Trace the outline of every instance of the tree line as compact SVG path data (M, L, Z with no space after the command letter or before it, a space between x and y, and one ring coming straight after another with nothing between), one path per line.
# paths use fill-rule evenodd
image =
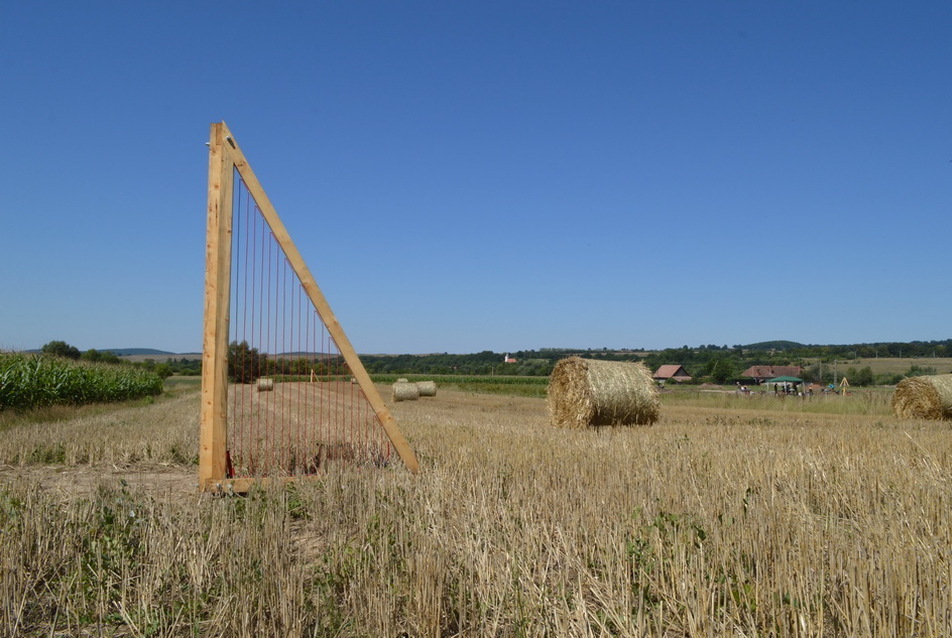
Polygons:
M41 354L70 360L128 366L142 369L154 373L163 379L173 375L196 376L201 374L201 361L183 357L179 359L167 358L166 362L160 363L150 359L139 362L133 362L121 358L113 352L107 350L103 351L92 349L82 351L62 340L53 340L43 345L40 350Z
M341 356L325 356L318 358L314 356L270 356L249 345L246 341L230 343L227 360L229 379L236 383L253 383L260 377L309 377L313 375L317 377L331 377L350 376L350 369Z
M928 365L928 357L952 357L952 339L941 341L923 341L841 345L806 345L788 341L773 341L744 345L716 345L686 346L655 351L636 349L590 349L548 348L502 353L487 350L471 354L438 353L417 355L361 355L362 364L370 374L470 375L517 376L548 376L559 359L574 356L612 361L642 361L652 371L665 364L681 364L696 382L729 383L742 380L742 372L752 365L801 365L804 369L801 376L808 382L830 383L835 373L840 378L847 375L852 385L893 384L903 377L935 373L935 368ZM263 374L276 375L347 374L346 368L339 359L321 361L305 356L269 356L243 343L231 343L229 359L229 376L248 383ZM913 365L903 374L875 375L869 367L848 367L842 362L863 358L923 358L923 365ZM52 341L42 347L42 353L68 358L107 363L127 363L111 352L91 350L82 351L62 341ZM172 375L200 375L202 361L170 358L164 363L149 361L133 364L150 369L164 377ZM514 362L504 362L507 353Z
M681 364L696 383L708 381L721 384L744 380L740 375L751 366L799 365L803 367L802 377L807 382L830 383L835 375L848 377L852 385L893 384L905 376L935 374L935 368L926 363L911 366L905 373L875 375L870 367L847 367L842 362L862 358L891 357L923 358L952 356L952 340L941 341L843 345L805 345L787 341L777 341L731 346L704 345L695 347L686 346L655 351L635 349L585 349L547 348L509 353L516 362L504 363L504 353L489 351L471 354L377 355L360 357L369 373L548 376L559 359L572 356L612 361L640 361L653 371L666 364Z

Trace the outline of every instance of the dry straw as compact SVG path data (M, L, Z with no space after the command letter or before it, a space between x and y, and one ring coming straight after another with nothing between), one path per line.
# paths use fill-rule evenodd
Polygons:
M641 362L609 362L571 357L558 362L550 376L547 399L553 426L569 428L584 428L591 425L615 425L652 424L659 418L661 405L656 385L649 370Z
M257 391L261 392L268 391L273 391L274 387L274 380L271 378L258 378L257 381Z
M417 400L420 396L420 391L415 383L401 382L397 382L392 385L392 400L395 402Z
M897 417L905 419L926 419L935 420L952 419L952 373L943 375L919 376L904 379L896 387L891 402L894 413Z
M419 392L419 396L424 397L431 397L436 396L437 390L437 386L435 381L420 381L415 384L417 387Z

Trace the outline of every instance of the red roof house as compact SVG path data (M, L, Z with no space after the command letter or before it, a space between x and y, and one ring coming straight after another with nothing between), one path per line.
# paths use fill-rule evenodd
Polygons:
M794 377L800 377L803 369L801 366L752 366L739 375L742 378L751 378L758 384L773 378L785 376Z
M660 381L673 380L677 382L688 381L692 378L683 367L683 366L675 364L661 365L653 376L654 379Z

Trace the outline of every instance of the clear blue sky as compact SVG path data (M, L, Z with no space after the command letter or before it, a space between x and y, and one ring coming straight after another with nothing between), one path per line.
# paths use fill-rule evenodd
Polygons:
M0 348L34 348L56 338L87 348L150 347L185 353L201 349L208 124L227 121L358 351L372 353L507 351L546 347L659 348L783 339L824 344L952 338L949 241L952 219L952 2L705 2L481 2L6 2L0 9Z

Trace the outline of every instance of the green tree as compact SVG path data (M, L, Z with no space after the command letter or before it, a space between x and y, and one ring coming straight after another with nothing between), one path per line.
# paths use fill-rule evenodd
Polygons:
M228 358L228 376L234 383L253 383L262 375L267 359L266 354L260 354L256 348L250 347L246 340L240 343L232 342L229 347Z
M868 386L874 384L875 380L871 367L867 366L858 370L851 366L847 371L846 376L851 386Z
M42 346L41 351L43 354L76 360L80 358L81 354L78 348L68 344L64 341L58 340L53 340Z
M95 349L89 349L81 354L81 360L85 361L115 364L121 363L120 358L115 353L107 351L99 351Z
M724 384L733 380L738 374L735 362L729 358L714 358L707 363L707 373L716 384Z
M816 364L814 364L803 369L800 376L806 383L820 383L822 380L820 366Z

